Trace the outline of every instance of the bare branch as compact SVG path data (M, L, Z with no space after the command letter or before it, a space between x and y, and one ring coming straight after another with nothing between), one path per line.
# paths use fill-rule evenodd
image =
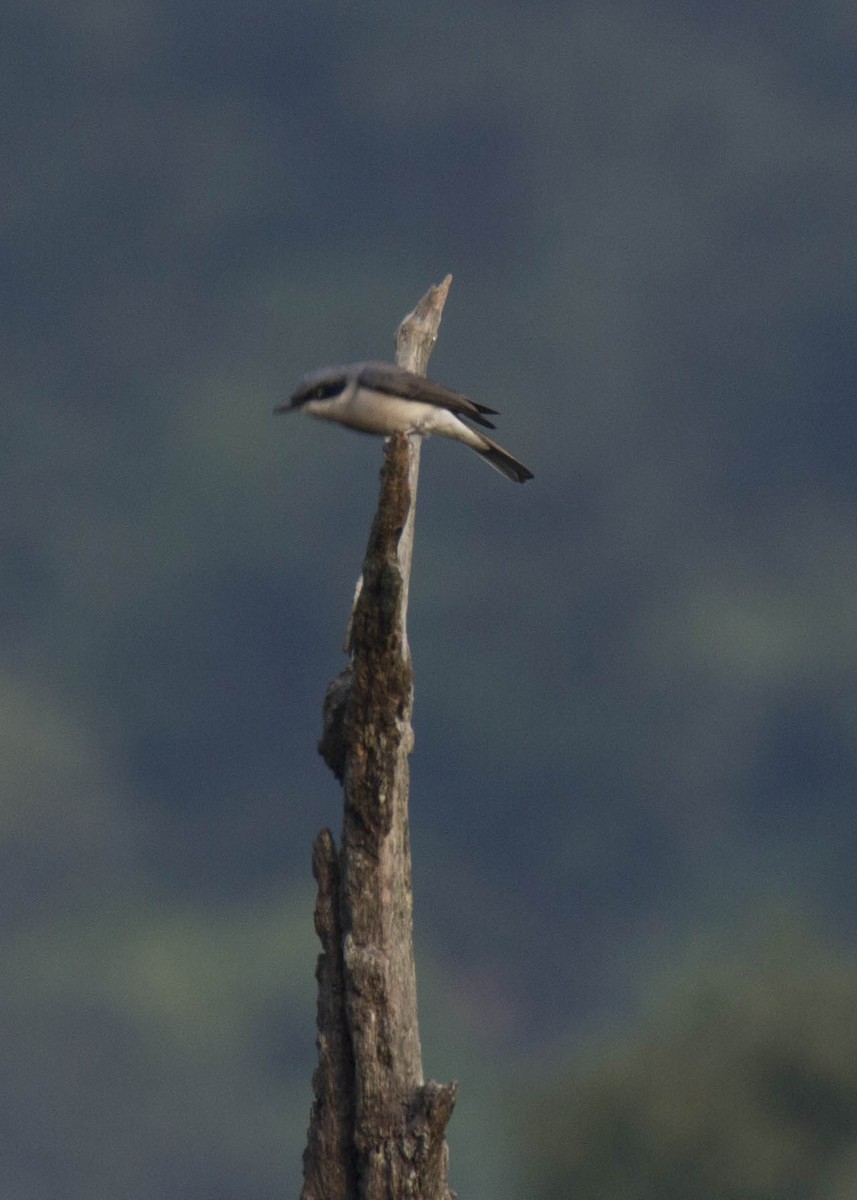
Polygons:
M319 888L315 922L323 946L317 970L319 1063L314 1078L314 1101L304 1167L303 1200L447 1199L445 1129L455 1101L455 1085L423 1084L412 938L412 893L408 814L408 756L413 744L412 715L413 687L406 621L419 463L419 438L396 435L387 441L379 498L347 638L352 662L328 688L320 752L345 787L342 845L337 862L331 835L325 830L315 842L314 869ZM398 328L398 365L425 373L452 277L430 290Z

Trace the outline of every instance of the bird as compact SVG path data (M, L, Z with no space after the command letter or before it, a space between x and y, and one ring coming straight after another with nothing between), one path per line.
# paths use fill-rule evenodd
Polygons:
M386 362L363 362L343 366L323 368L303 376L290 399L274 407L275 414L302 411L316 417L339 423L357 431L386 436L397 433L414 434L424 437L434 434L457 440L472 448L489 464L513 482L524 483L534 477L531 471L481 431L466 423L464 418L484 428L495 429L488 416L496 416L498 412L425 377Z

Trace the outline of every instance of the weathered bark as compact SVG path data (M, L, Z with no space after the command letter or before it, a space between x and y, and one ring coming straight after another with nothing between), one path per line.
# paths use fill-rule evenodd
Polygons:
M406 623L420 440L397 435L386 446L380 494L347 637L351 663L330 685L324 707L324 731L318 749L344 787L343 841L338 856L329 830L322 831L314 845L313 868L318 887L315 921L323 949L318 961L318 1065L313 1079L314 1097L304 1164L303 1200L449 1200L444 1132L456 1098L455 1084L423 1083L412 937L412 894L408 812L408 755L412 747L413 682ZM397 336L397 362L424 374L436 336L451 277L446 277L400 325Z

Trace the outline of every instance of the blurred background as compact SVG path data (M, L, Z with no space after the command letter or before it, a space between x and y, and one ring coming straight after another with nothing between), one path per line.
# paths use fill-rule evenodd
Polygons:
M409 629L417 677L411 813L425 1072L461 1083L450 1133L452 1186L468 1200L522 1196L665 1200L844 1200L857 1192L857 692L855 389L857 385L857 23L852 3L601 0L358 5L146 0L10 1L2 16L2 324L0 775L0 1150L3 1200L267 1200L297 1194L315 1054L311 842L322 825L339 826L340 792L315 752L325 686L343 665L341 642L376 500L382 445L315 422L270 415L304 371L332 362L391 357L397 322L449 270L455 278L430 373L501 411L497 438L537 476L517 489L457 444L432 440L423 453Z

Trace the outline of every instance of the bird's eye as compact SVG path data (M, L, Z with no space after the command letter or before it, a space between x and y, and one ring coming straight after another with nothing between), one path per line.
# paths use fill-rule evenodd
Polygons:
M324 398L325 394L325 389L323 385L319 385L315 391L316 398Z

